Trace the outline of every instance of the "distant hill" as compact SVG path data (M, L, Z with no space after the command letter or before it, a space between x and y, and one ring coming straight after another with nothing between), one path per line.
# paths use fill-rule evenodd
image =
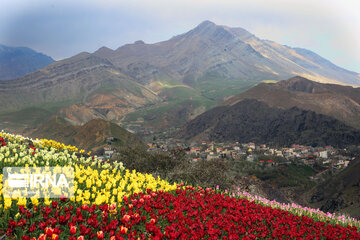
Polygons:
M288 80L281 81L277 83L262 83L243 93L237 95L225 101L222 105L226 106L233 105L245 99L255 99L265 103L272 107L277 107L285 109L289 109L295 107L301 109L313 111L317 113L327 115L345 123L346 124L355 128L360 129L360 88L354 88L349 86L345 86L333 84L323 84L300 77L295 77Z
M137 146L141 148L145 146L139 137L129 132L115 124L101 119L94 119L81 126L74 126L63 119L59 117L51 117L46 123L41 126L39 126L37 130L31 133L32 137L52 139L63 143L77 146L82 149L91 150L96 150L107 145L106 138L110 137L114 137L115 139L112 143L111 147L129 147L133 148Z
M29 48L25 47L11 47L0 44L0 80L8 80L17 78L53 63L54 61L52 58L44 54L35 51Z
M288 109L283 109L271 107L264 103L253 99L246 99L233 105L227 106L219 106L204 113L187 123L178 133L178 137L184 138L188 140L213 140L223 142L246 142L265 143L277 146L289 146L294 143L307 145L320 146L330 145L335 146L345 146L351 144L360 144L360 131L348 126L341 122L331 117L316 113L312 111L304 110L295 107Z

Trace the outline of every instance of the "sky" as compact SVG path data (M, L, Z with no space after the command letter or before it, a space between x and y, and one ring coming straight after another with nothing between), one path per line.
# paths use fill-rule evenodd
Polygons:
M205 20L209 20L219 25L225 25L231 27L242 27L260 38L274 41L292 47L299 47L311 50L341 67L360 73L360 1L355 0L208 0L61 0L0 0L0 44L11 46L25 46L46 54L58 60L73 56L81 52L93 52L103 46L115 49L125 44L141 40L147 43L153 43L166 40L176 35L189 31Z

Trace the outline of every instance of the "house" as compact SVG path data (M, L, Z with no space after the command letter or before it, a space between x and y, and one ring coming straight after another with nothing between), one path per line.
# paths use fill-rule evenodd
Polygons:
M276 150L275 153L276 156L283 157L283 154L281 150Z
M351 161L352 160L345 160L344 167L347 167Z
M328 157L328 151L321 151L320 153L319 151L319 156L320 158L327 159Z
M271 160L267 160L266 162L268 166L274 166L275 164L275 162Z
M246 158L247 161L252 162L255 160L255 156L253 155L248 155Z
M190 152L193 153L200 153L200 148L196 148L194 147L190 149Z
M218 155L214 154L210 154L206 156L208 157L205 159L209 160L216 159L218 158Z
M114 154L114 150L113 150L110 148L104 148L104 155L108 158L109 158Z
M296 150L299 150L300 149L300 145L298 144L292 144L294 145L290 146Z

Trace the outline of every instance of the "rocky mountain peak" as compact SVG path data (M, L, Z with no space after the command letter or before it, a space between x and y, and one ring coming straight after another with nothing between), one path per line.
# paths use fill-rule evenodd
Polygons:
M111 55L114 51L111 49L105 46L102 47L98 49L98 50L94 52L94 55L104 56L107 57Z
M208 20L206 20L202 22L194 29L198 29L198 30L202 29L206 29L211 27L215 27L218 26L214 23Z
M188 33L190 33L194 36L198 36L205 39L208 39L216 41L225 40L229 40L234 38L234 36L230 29L224 26L216 25L216 24L212 22L207 20L198 25L198 26L191 31Z

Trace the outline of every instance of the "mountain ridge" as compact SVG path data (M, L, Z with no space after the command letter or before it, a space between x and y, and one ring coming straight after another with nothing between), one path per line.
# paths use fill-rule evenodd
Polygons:
M175 61L182 60L185 62L185 56L188 56L188 61L192 61L192 65L198 68L196 58L191 57L191 50L196 48L206 50L206 46L210 45L214 48L223 49L230 48L237 57L234 60L240 61L242 55L237 53L231 48L242 48L248 54L255 54L259 63L262 58L262 62L254 70L253 66L248 66L252 71L256 71L258 75L266 71L268 79L286 79L295 75L302 75L317 81L326 81L336 83L355 84L359 85L360 80L356 73L340 68L323 58L313 52L299 48L293 48L275 43L275 42L267 40L262 40L242 28L233 28L217 25L209 21L204 21L193 29L185 33L173 37L168 40L152 44L127 44L118 48L112 52L108 51L106 56L97 51L93 54L107 58L114 63L114 65L126 70L128 60L131 65L133 56L142 57L142 61L150 63L149 56L156 59L156 63L154 67L164 71L169 75L175 78L181 77L175 73L166 69L168 65L174 65ZM200 76L207 69L193 69L195 76ZM217 50L217 54L228 57L230 62L232 58L225 53ZM170 49L176 49L181 53L185 52L188 54L179 54L175 53ZM190 73L190 69L185 67L182 71ZM185 46L187 41L192 42L191 46ZM345 77L335 73L340 70ZM158 55L166 55L165 60ZM322 71L321 68L330 68ZM119 58L124 61L119 63ZM229 71L229 66L224 67ZM318 64L325 64L323 67ZM311 68L310 71L305 68ZM237 72L238 76L242 74ZM185 80L186 76L182 76ZM204 53L199 54L204 56ZM265 76L261 78L264 80Z

